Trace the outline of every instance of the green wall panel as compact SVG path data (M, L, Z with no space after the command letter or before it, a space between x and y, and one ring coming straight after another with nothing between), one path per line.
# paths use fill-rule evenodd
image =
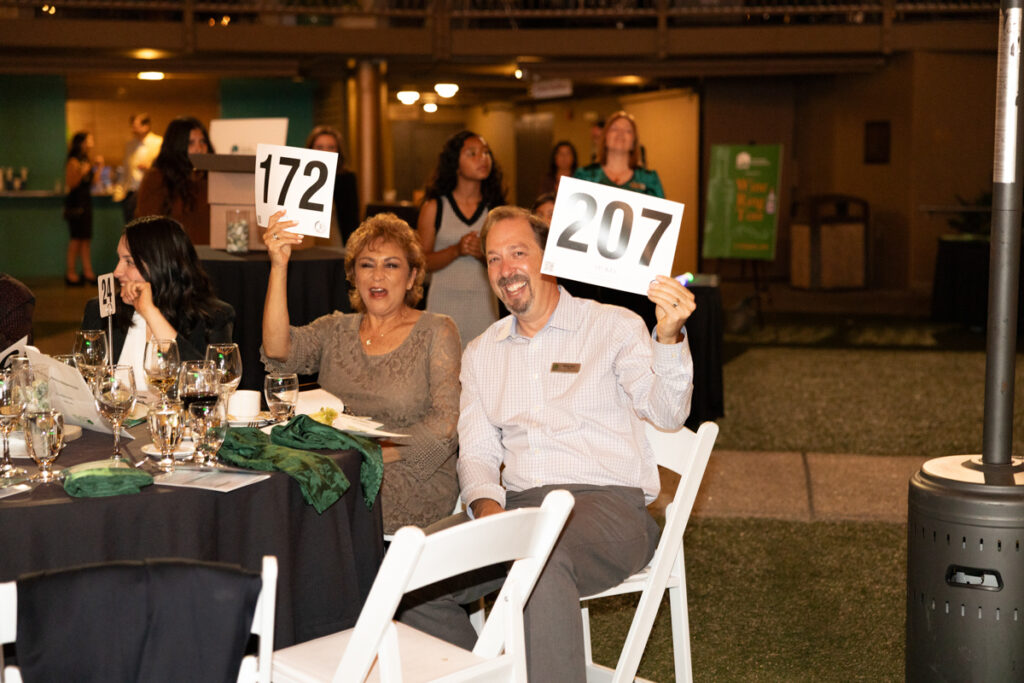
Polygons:
M4 93L0 102L0 166L30 169L26 189L52 191L56 180L63 180L67 138L65 110L66 87L63 76L24 75L0 75L0 93Z
M289 146L302 147L308 134L314 125L313 103L315 87L313 83L282 78L264 79L222 79L220 83L221 118L258 118L285 117L289 119L287 142Z

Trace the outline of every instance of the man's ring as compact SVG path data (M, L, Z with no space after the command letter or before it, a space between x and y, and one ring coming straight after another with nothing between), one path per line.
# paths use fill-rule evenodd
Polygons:
M279 234L275 233L272 235L272 239L277 240L279 239Z

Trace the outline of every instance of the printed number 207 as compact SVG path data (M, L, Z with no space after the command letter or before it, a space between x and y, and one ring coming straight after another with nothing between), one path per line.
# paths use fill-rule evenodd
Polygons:
M620 201L611 201L606 206L601 217L597 238L598 252L605 258L612 260L621 258L627 251L633 225L633 210L630 205ZM583 193L576 193L570 197L570 202L581 202L584 206L581 216L567 226L558 238L556 244L560 247L584 252L588 252L589 244L572 239L576 233L588 226L597 215L597 201L590 195ZM655 219L658 223L639 258L640 266L648 266L660 239L671 223L672 215L649 208L644 208L641 213L641 217ZM609 244L612 222L617 212L623 214L617 242L613 245Z
M316 178L303 194L299 203L299 208L314 211L321 211L325 208L323 204L311 201L311 199L321 187L325 184L328 172L326 164L317 160L311 160L306 163L302 173L306 176L310 176L316 173ZM283 166L290 167L282 185L277 202L278 206L284 206L293 179L301 163L300 159L292 157L281 157L278 162ZM268 196L272 155L268 155L258 166L264 170L263 195L263 202L268 203Z

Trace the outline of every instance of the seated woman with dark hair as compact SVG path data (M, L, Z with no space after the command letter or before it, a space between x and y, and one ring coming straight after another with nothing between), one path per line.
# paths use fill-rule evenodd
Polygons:
M174 219L162 216L151 216L133 220L126 227L117 245L118 263L113 274L120 284L120 296L113 322L112 361L135 367L136 383L141 390L145 385L142 364L146 341L151 338L176 339L182 361L204 359L207 344L232 341L234 311L231 306L215 297L209 279L201 267L194 247L180 224ZM98 298L86 303L82 329L107 329L106 322L99 315Z
M302 242L303 236L284 230L295 225L279 212L272 215L264 237L271 263L263 320L263 360L268 371L317 373L320 386L341 398L354 414L374 416L390 431L409 435L382 444L385 467L381 495L385 532L390 533L405 525L425 526L450 514L458 495L455 465L458 440L456 429L459 411L461 345L457 328L450 317L418 310L414 307L423 296L424 254L415 234L407 224L392 213L378 214L366 220L351 236L346 245L345 268L355 314L328 314L302 327L290 327L287 306L287 266L292 247Z

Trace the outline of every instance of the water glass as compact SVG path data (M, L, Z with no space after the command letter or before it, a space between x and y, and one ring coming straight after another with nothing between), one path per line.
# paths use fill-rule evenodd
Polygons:
M24 408L21 399L23 395L22 386L24 372L7 369L0 369L0 432L3 438L3 456L0 462L0 485L11 482L16 478L26 474L26 470L15 466L11 458L9 448L9 435L21 418Z
M299 388L297 375L293 373L282 373L274 372L266 376L264 386L264 393L268 406L269 411L274 419L278 421L284 421L289 419L293 416L298 397Z
M57 354L52 356L53 359L68 366L72 367L77 368L76 360L74 354Z
M234 343L208 344L206 351L205 359L213 363L219 374L221 393L228 398L238 387L242 376L242 363L238 346Z
M90 386L94 383L100 369L108 363L107 343L106 332L102 330L79 330L75 334L73 353L77 367Z
M133 367L129 365L108 365L99 367L93 387L93 394L97 409L104 418L111 422L114 435L114 451L111 459L118 464L124 462L120 447L120 434L123 421L133 410L137 398Z
M61 474L53 472L52 463L59 455L64 445L64 416L59 410L45 410L33 412L26 412L24 420L26 450L39 467L39 471L31 480L45 483L61 479Z
M160 451L161 457L157 464L164 471L173 471L175 463L174 452L178 446L183 435L185 424L185 415L181 402L174 400L163 399L149 407L147 418L153 442Z
M144 353L143 366L148 385L152 387L157 391L160 398L167 398L171 390L177 383L180 367L180 358L179 351L176 341L172 339L151 339L147 341Z
M222 399L213 404L194 403L189 407L189 418L196 450L193 460L199 464L211 465L216 463L216 456L226 436L229 424L227 414L226 400Z

